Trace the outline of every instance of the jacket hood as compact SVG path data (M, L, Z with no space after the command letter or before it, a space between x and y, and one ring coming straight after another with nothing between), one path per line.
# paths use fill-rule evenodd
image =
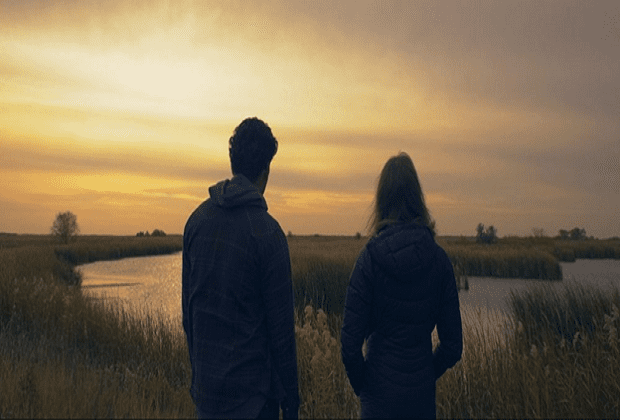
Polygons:
M414 223L396 224L384 228L369 242L367 248L374 262L391 278L401 281L409 281L414 278L414 274L425 270L432 264L437 250L437 246L429 229L422 225Z
M217 206L228 209L240 206L249 206L260 207L267 210L267 205L265 199L256 186L252 183L243 175L235 175L232 179L222 181L210 187L209 190L210 197Z

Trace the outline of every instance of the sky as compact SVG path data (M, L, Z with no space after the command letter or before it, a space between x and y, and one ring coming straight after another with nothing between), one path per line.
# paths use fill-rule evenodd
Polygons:
M180 234L190 213L208 197L208 187L231 176L227 146L234 129L244 118L256 116L268 123L280 145L272 162L265 197L270 211L287 233L302 234L350 235L365 233L380 170L388 159L403 150L412 157L439 235L474 235L477 224L494 225L499 236L530 236L533 228L542 228L549 237L578 226L594 237L620 236L620 3L613 1L365 1L282 0L250 3L243 1L27 1L0 0L0 232L46 234L58 212L72 211L83 234L133 235L140 231L157 229Z

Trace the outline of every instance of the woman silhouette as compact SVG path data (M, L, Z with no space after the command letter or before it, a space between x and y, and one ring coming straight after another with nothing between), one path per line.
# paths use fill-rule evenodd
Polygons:
M380 175L370 226L373 235L360 254L350 278L346 296L344 319L341 336L343 361L351 384L362 405L362 418L383 417L436 418L435 381L462 357L462 329L458 295L452 265L446 253L435 241L434 224L426 207L422 190L412 160L403 152L387 161ZM431 334L436 326L440 343L433 353ZM361 352L365 338L367 342L366 358Z

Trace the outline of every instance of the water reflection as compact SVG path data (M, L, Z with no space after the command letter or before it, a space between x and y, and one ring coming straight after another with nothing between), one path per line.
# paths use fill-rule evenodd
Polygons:
M80 266L83 276L83 286L84 292L94 297L112 300L120 304L127 309L139 313L146 308L151 312L176 323L181 323L181 284L182 258L180 252L176 254L129 258L113 261L104 261L87 264Z
M181 252L169 255L131 258L121 260L97 262L80 266L84 276L83 284L85 292L99 298L104 297L117 301L129 309L142 308L146 307L150 310L175 322L181 323L181 282L182 260ZM460 291L459 297L463 310L478 308L487 309L494 313L508 310L507 298L511 290L523 290L529 286L544 283L540 280L506 279L479 277L469 277L469 291ZM543 281L553 287L561 287L565 284L572 281L601 288L620 287L620 260L578 260L572 263L561 263L564 276L564 281Z
M563 274L563 281L547 281L523 279L505 279L485 277L469 277L469 290L459 292L459 299L462 306L467 307L479 307L509 311L508 299L511 291L518 292L532 286L544 284L556 288L562 288L573 282L588 285L596 288L609 289L616 287L620 288L620 260L578 260L572 263L560 263Z

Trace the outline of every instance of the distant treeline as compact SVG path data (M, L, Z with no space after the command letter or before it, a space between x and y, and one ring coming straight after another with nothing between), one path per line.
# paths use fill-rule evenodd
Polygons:
M151 236L158 237L162 237L166 236L166 234L163 230L155 229L150 235L148 231L141 231L136 234L137 237L147 237Z

